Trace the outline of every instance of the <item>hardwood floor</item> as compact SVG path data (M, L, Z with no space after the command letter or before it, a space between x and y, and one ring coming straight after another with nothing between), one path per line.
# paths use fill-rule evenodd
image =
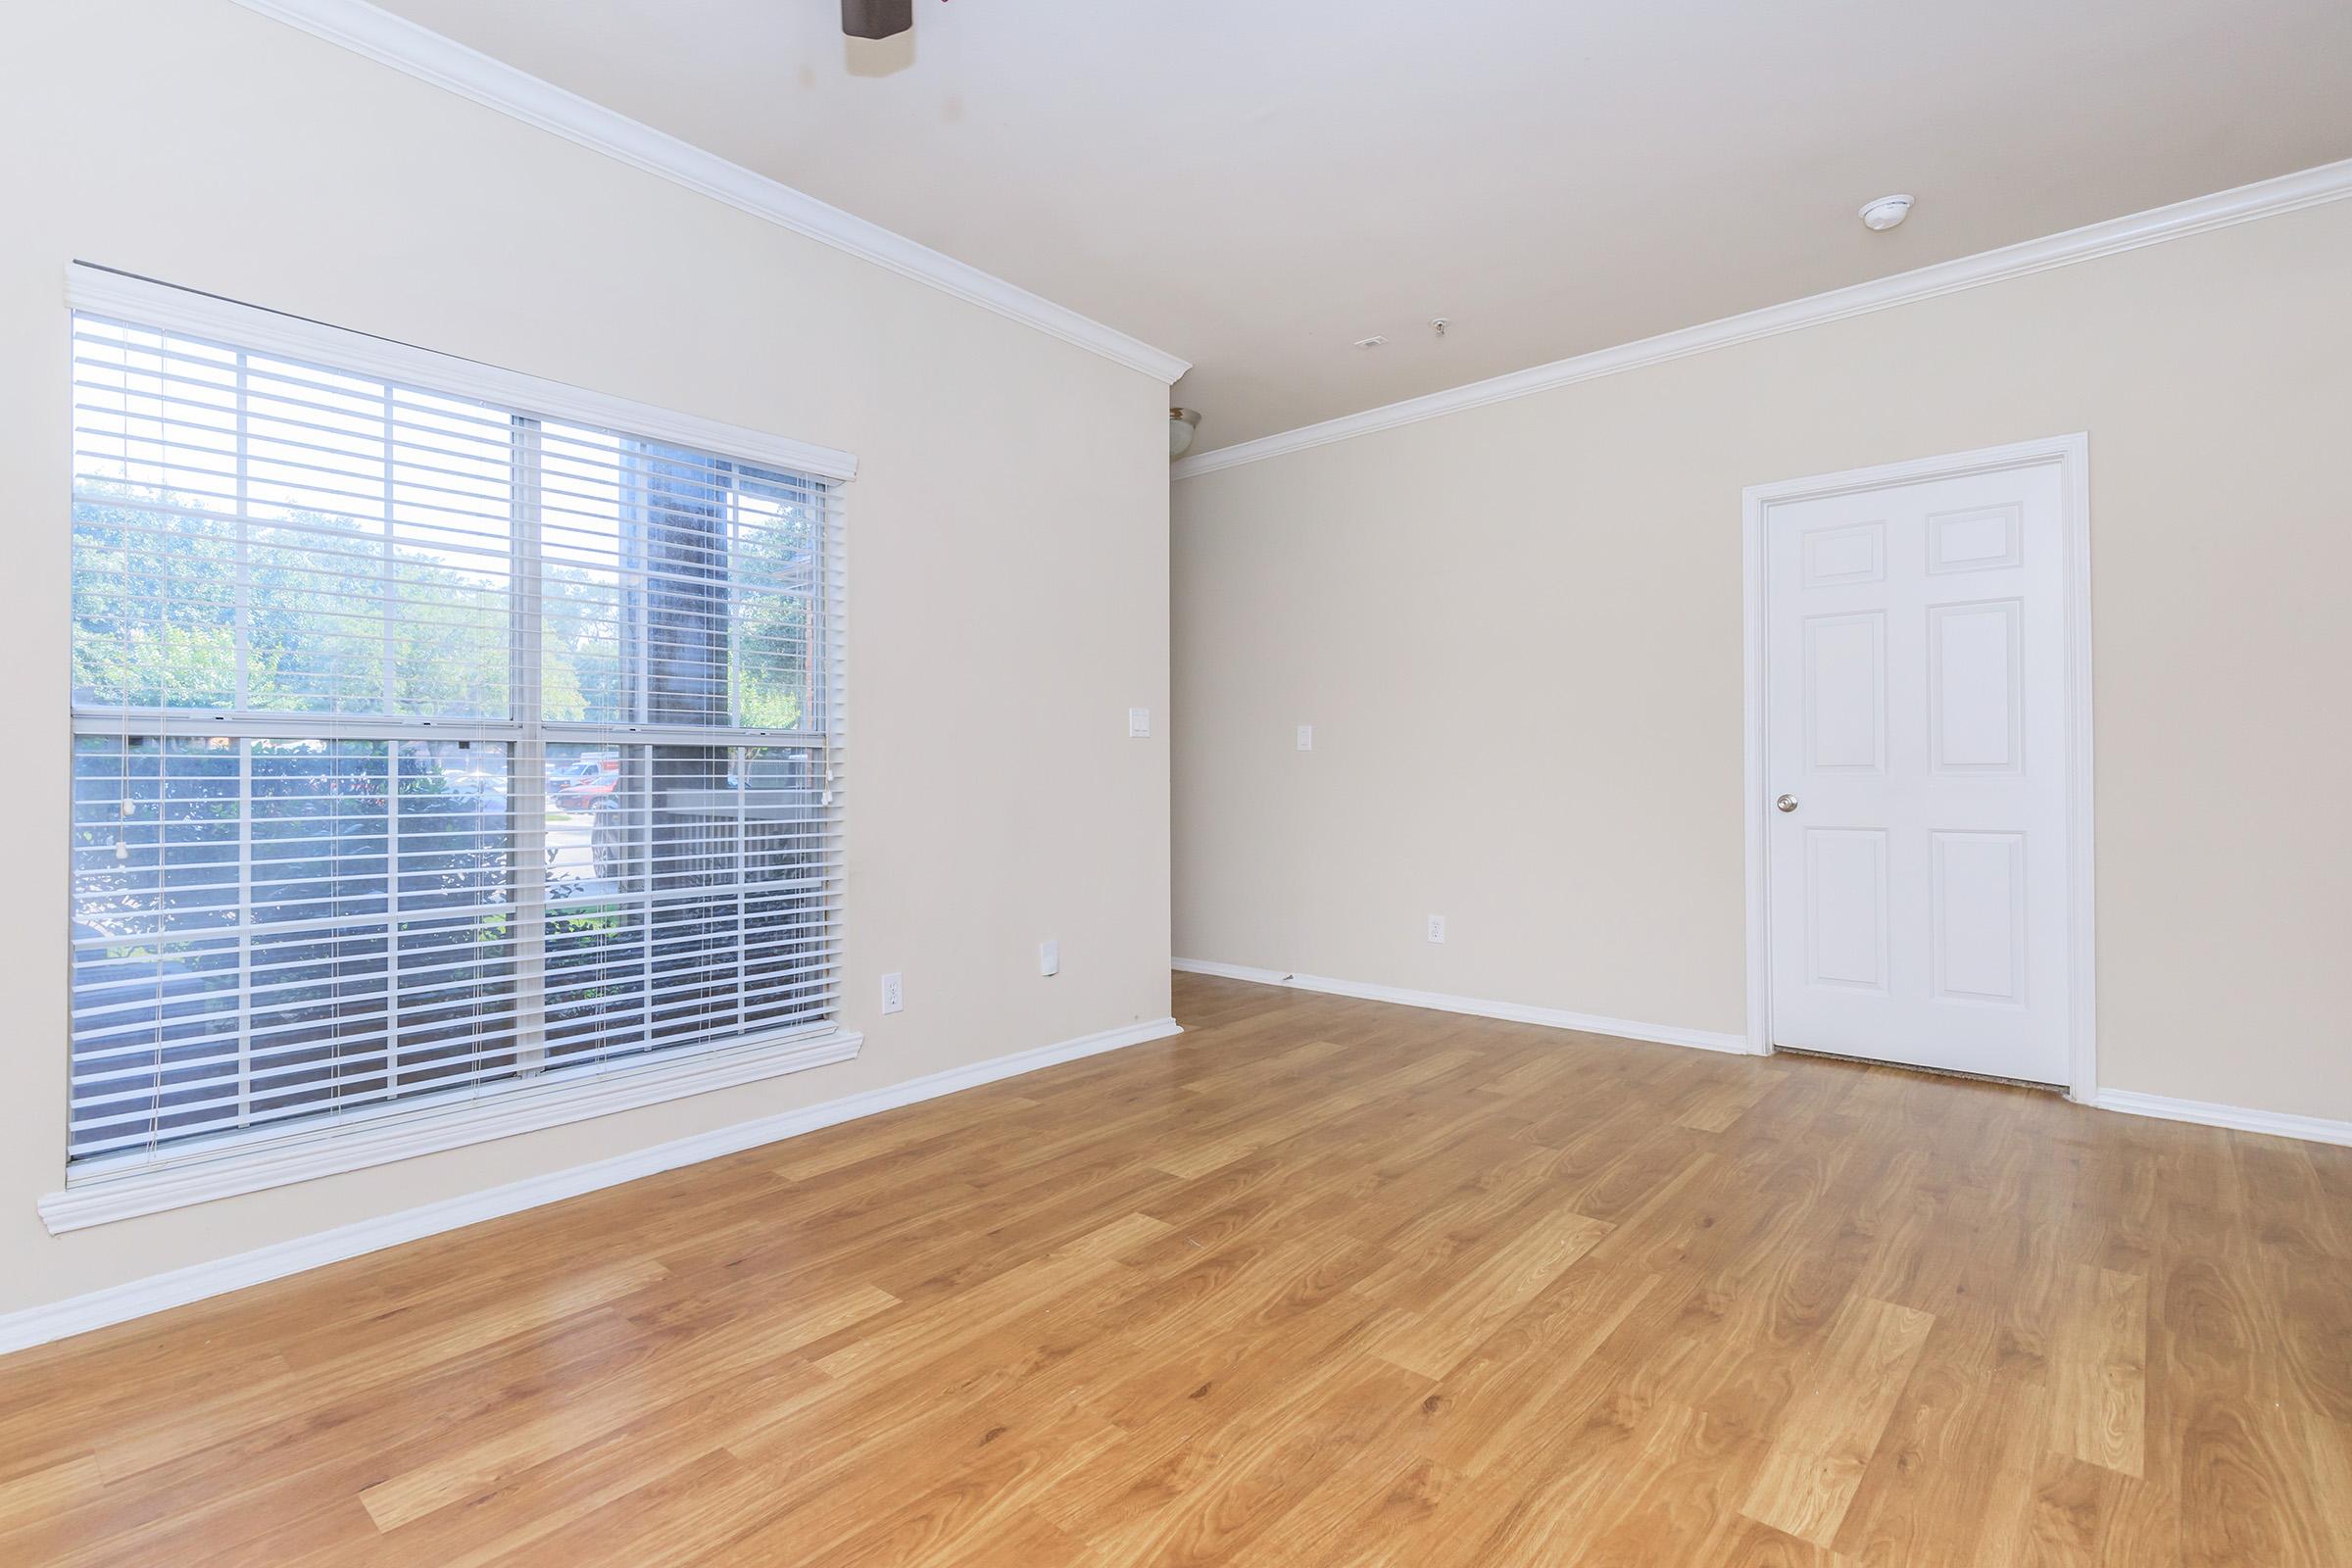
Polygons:
M1734 1565L2340 1565L2352 1562L2352 1152L2092 1112L2027 1091L1788 1057L1766 1062L1179 975L1182 1035L633 1184L0 1361L0 1562L11 1564L787 1564L796 1568L1215 1564L1730 1568Z

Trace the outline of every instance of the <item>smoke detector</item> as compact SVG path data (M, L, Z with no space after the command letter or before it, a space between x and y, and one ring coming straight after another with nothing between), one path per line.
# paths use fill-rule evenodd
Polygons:
M1860 209L1859 216L1864 224L1873 231L1890 230L1904 221L1913 204L1913 197L1908 194L1893 194L1874 200Z

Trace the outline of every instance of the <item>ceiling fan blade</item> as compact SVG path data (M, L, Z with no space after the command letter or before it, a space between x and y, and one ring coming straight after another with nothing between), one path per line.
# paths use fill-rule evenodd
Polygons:
M906 30L912 25L912 0L842 0L843 30L849 36L869 39L886 38Z

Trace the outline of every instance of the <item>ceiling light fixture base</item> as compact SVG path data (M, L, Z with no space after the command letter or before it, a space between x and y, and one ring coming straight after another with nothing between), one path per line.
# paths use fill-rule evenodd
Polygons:
M882 40L906 31L912 26L912 0L842 0L842 26L846 36L867 40Z
M1858 215L1862 222L1873 231L1885 231L1892 229L1904 221L1913 204L1913 197L1908 194L1893 194L1874 200L1860 209Z

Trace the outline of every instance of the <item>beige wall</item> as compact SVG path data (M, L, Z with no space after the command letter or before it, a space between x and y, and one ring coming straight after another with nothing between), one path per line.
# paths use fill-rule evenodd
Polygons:
M2100 1076L2103 1087L2317 1116L2352 1119L2352 202L2344 202L1728 349L1182 481L1174 488L1176 946L1179 956L1737 1034L1744 1028L1740 491L1751 484L2086 429L2092 490ZM1422 939L1431 911L1450 916L1446 946ZM1294 749L1299 722L1317 726L1311 755Z
M1165 389L1142 374L579 148L220 0L79 0L12 8L0 63L0 502L10 556L0 594L0 732L8 736L9 898L1 906L0 1313L845 1094L1168 1013L1167 750L1124 738L1127 708L1167 706ZM64 1162L68 464L66 265L77 257L602 391L855 452L862 467L850 491L851 699L847 1021L867 1034L856 1062L343 1176L50 1238L33 1201L62 1184ZM876 975L905 971L906 1010L875 1016ZM1035 943L1059 936L1063 972L1039 978Z

